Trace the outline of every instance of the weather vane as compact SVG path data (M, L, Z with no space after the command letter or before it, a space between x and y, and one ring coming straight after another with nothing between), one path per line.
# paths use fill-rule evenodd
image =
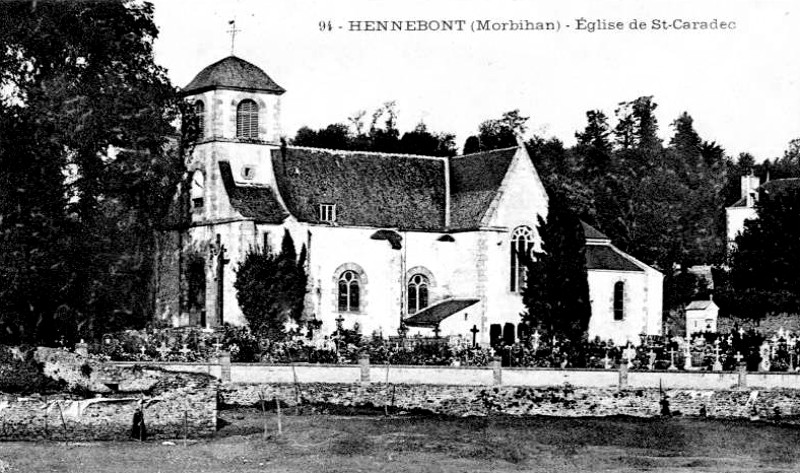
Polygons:
M235 24L235 20L230 20L228 25L231 25L231 29L226 32L231 34L231 55L234 55L234 49L235 39L236 33L241 32L241 30L237 29Z

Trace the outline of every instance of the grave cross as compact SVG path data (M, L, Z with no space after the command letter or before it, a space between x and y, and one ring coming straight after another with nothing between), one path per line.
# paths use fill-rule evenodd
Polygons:
M541 336L538 331L537 329L532 336L533 344L533 350L537 352L539 345Z
M190 348L189 350L186 343L182 344L182 348L178 350L184 357L188 355L187 354L191 352Z
M221 242L221 235L217 233L215 244L212 244L210 249L211 251L212 258L216 257L215 280L217 281L216 316L217 323L222 325L223 321L224 273L224 267L231 261L225 257L227 250Z
M469 331L472 333L472 346L475 347L476 345L476 336L480 331L475 324Z
M674 348L669 351L671 363L667 370L677 370L677 368L675 365L675 357L676 351Z
M741 363L741 360L744 358L738 350L737 353L734 357L736 359L737 363Z
M171 350L163 341L157 350L159 352L160 356L163 360L166 356Z
M720 360L720 342L718 338L715 342L715 346L714 350L715 354L715 362L713 366L713 370L716 371L720 371L722 370L722 366Z
M230 29L226 32L231 35L231 55L234 55L234 51L235 39L236 33L241 32L241 30L237 29L235 24L235 20L230 20L228 25L231 25L231 29Z
M212 346L215 348L215 352L218 354L220 350L223 345L220 342L218 337L217 340Z

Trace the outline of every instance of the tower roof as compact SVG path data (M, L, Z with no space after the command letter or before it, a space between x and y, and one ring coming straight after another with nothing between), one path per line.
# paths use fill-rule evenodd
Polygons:
M261 91L281 95L286 91L276 83L260 68L249 62L235 56L229 56L208 66L195 76L193 80L184 88L184 93L195 93L220 88L239 90L250 90Z

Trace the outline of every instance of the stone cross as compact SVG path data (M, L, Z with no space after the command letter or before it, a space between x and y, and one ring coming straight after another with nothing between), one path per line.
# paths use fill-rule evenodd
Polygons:
M555 347L557 343L557 337L554 335L552 339L552 346Z
M629 343L627 348L623 351L623 355L628 361L628 363L631 363L636 357L636 350Z
M146 349L144 345L143 344L140 348L140 351L142 355L144 355L146 351Z
M163 341L157 350L159 353L161 358L164 359L171 350Z
M656 358L656 354L651 348L649 352L648 353L648 369L652 371L654 369Z
M740 327L738 331L740 338L743 338L745 333L745 329L744 331L743 327Z
M474 326L469 330L472 334L472 346L475 347L476 345L476 337L478 332L479 334L480 330L476 328L478 327L476 325L472 325Z
M744 358L738 350L737 353L734 357L736 359L737 363L741 363L741 360Z
M720 341L718 338L715 342L715 346L714 350L715 354L715 362L713 366L713 371L722 371L722 365L720 361Z
M212 345L215 349L215 352L218 354L222 346L223 346L220 341L218 337L216 340L218 341Z
M678 369L675 365L675 358L676 350L674 349L669 350L671 363L668 369L674 371Z
M211 250L212 258L216 257L215 268L215 275L214 277L217 283L216 306L216 322L221 325L223 324L224 294L224 266L229 263L231 260L225 257L227 250L221 242L221 235L217 233L215 245L211 245Z
M611 361L608 356L608 351L606 351L605 356L603 359L604 365L604 369L610 369L611 367Z
M182 348L178 350L184 357L188 355L191 351L190 348L189 350L186 343L182 344Z

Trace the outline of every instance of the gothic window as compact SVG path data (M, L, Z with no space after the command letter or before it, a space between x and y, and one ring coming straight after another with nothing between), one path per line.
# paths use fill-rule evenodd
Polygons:
M200 170L196 170L192 175L191 190L190 192L191 196L192 210L198 210L204 208L204 175Z
M204 104L201 100L197 100L194 105L195 113L197 117L198 121L198 139L204 138L205 132L205 113Z
M355 271L347 270L340 275L338 282L338 310L341 312L358 312L360 307L360 277Z
M614 288L614 300L613 304L614 312L614 320L624 320L624 282L620 281L615 283Z
M527 276L527 269L522 255L531 256L531 251L533 248L533 232L530 227L524 226L520 226L513 231L511 237L510 260L510 290L513 292L520 292L524 289Z
M428 306L429 296L428 290L430 283L428 278L421 274L416 274L408 281L407 292L407 310L409 314L413 314L423 309Z
M258 139L258 105L252 100L246 99L239 103L236 115L237 119L236 123L237 127L236 136L239 138Z

